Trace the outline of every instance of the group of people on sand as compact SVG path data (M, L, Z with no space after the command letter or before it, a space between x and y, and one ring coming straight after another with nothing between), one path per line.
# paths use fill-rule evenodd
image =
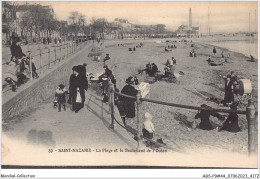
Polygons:
M156 64L154 63L150 63L150 62L147 64L146 65L145 71L146 73L147 74L152 77L152 76L156 76L154 75L158 72L158 68Z
M175 45L169 45L165 47L165 52L171 51L171 49L174 49L178 47L174 44Z
M236 85L238 84L238 79L234 72L233 71L223 79L225 79L225 93L224 100L221 101L222 104L227 107L229 106L230 108L233 112L229 113L229 114L226 120L223 116L216 112L213 111L211 107L205 104L200 105L203 109L198 111L198 112L195 117L195 119L196 119L200 118L201 120L200 124L197 126L201 129L206 130L210 130L214 129L214 128L210 122L209 118L212 116L217 117L219 120L224 121L221 125L216 128L218 132L219 131L223 130L231 132L239 132L240 128L238 124L238 116L236 112L238 104L238 103L235 102L234 97Z
M189 53L189 57L197 57L197 55L194 49Z

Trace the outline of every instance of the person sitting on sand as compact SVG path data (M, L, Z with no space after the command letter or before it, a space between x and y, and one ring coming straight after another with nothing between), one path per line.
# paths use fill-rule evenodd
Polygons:
M211 56L209 56L208 60L207 58L208 63L213 62L211 59Z
M157 65L154 63L152 63L152 67L151 71L150 76L153 76L157 73L158 69Z
M226 130L224 131L235 132L239 132L240 130L240 128L238 124L238 117L237 113L233 112L231 113L229 113L227 120L224 122L222 127L218 129L220 130L217 131ZM238 104L234 103L230 106L230 109L236 111L237 109L237 105Z
M251 62L255 62L255 60L253 56L251 54L250 56Z
M166 66L165 69L164 67L165 73L162 77L163 78L169 78L170 76L170 67Z
M201 120L200 124L198 126L200 129L205 130L210 130L214 129L209 119L211 115L212 116L217 117L219 119L223 119L223 118L219 113L211 111L205 110L200 110L202 111L197 111L199 112L195 115L195 119L196 119L200 118ZM205 104L202 104L201 106L202 108L211 109L211 107Z
M172 56L172 61L175 66L177 63L176 59L173 57Z
M145 118L145 122L144 120L142 132L144 137L149 139L153 139L154 131L155 131L153 123L151 121L153 117L150 113L146 112L144 116ZM150 146L152 146L152 143L149 141L147 141L147 144Z
M224 58L225 58L224 53L222 50L221 57Z
M109 55L110 54L106 54L106 56L103 61L104 62L104 66L106 61L111 59Z
M165 51L167 51L167 52L172 50L167 49L167 47L165 47Z
M146 69L145 70L146 74L148 74L150 76L152 70L152 66L150 62L147 64L146 65Z

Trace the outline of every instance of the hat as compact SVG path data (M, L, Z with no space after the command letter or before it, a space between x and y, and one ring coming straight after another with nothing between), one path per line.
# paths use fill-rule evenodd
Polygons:
M144 119L150 120L154 117L149 113L147 111L144 116L146 118Z
M62 84L61 85L60 83L59 88L64 89L65 86Z
M75 66L71 69L74 71L78 73L80 73L80 67L79 66Z
M104 65L103 68L108 68L108 66L106 65Z
M71 69L74 71L76 71L77 66L75 66Z
M211 107L205 104L202 104L201 107L204 108L210 109Z
M129 84L133 84L134 83L133 78L131 75L129 78L127 78L125 82Z

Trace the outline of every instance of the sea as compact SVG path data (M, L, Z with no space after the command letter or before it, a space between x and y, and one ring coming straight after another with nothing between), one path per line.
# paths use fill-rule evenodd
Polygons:
M250 57L251 54L255 59L258 59L258 40L254 40L238 41L230 41L226 40L228 41L211 42L209 44L216 46L222 47L228 49L228 50L244 54L245 56Z
M197 41L212 45L220 47L225 48L231 51L236 52L243 54L248 57L250 57L251 54L255 59L258 59L258 38L256 37L225 37L221 36L223 37L204 38L198 39L194 39L194 41Z

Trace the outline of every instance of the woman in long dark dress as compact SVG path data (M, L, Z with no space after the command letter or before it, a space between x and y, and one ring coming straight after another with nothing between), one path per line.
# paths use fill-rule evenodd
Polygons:
M74 76L71 82L70 90L70 94L72 103L72 110L74 110L76 114L81 108L85 107L84 106L85 98L85 90L89 89L88 88L88 82L86 76L82 74L82 72L79 66L73 67L73 72L74 70L75 78Z
M124 105L125 116L128 118L134 118L135 116L135 103L136 99L132 99L125 97L122 96L121 101L123 101ZM131 96L136 97L138 91L134 88L133 83L134 85L133 77L129 77L126 81L127 85L125 85L121 91L122 94L125 94Z

